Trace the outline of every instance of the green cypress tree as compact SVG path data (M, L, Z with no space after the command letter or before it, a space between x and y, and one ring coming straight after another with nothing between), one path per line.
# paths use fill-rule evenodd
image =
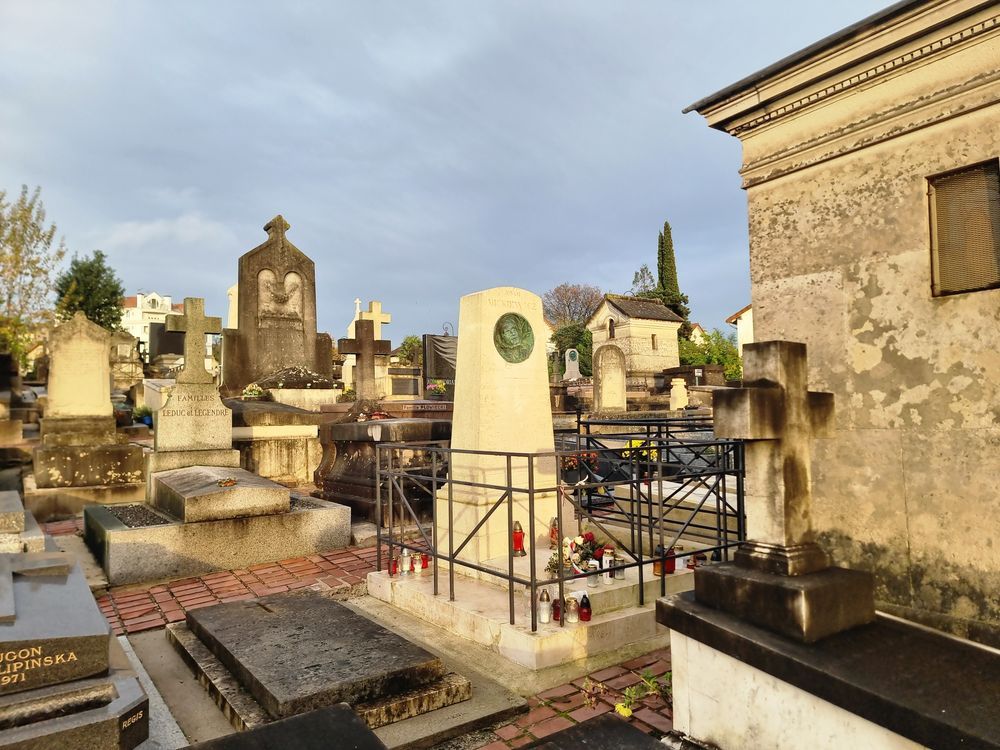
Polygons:
M670 309L684 320L680 330L680 337L689 340L692 329L689 322L690 309L688 305L688 297L681 293L677 273L676 262L671 229L669 222L665 220L663 230L659 233L658 242L657 269L658 273L658 286L656 290L656 296Z

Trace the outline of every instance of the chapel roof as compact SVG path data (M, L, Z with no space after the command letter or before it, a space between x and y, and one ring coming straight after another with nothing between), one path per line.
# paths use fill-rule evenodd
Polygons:
M684 323L683 319L673 311L666 307L663 303L656 300L624 296L622 295L606 294L605 299L608 304L630 318L634 318L650 320L657 320Z

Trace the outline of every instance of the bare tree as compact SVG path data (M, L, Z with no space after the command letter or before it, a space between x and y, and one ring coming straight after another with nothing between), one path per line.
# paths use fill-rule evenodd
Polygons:
M600 304L603 298L603 293L595 286L583 284L572 284L564 283L542 294L543 312L548 323L557 329L570 324L585 324L590 317Z

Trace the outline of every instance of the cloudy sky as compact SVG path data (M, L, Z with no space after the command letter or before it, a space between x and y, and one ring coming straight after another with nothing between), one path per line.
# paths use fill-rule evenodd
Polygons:
M225 315L226 288L236 281L237 257L265 239L262 225L279 212L291 223L290 240L316 261L319 325L337 338L351 319L354 298L379 299L395 319L383 333L396 342L409 333L439 332L445 320L457 324L458 297L490 286L515 285L540 293L563 282L594 284L607 291L624 292L642 262L655 267L656 238L665 218L673 225L682 290L690 296L694 319L711 329L749 301L745 197L739 186L740 145L682 107L885 6L890 0L842 0L838 3L714 0L588 0L217 2L0 0L0 190L40 185L48 212L72 252L106 251L131 295L138 290L206 298L210 314Z

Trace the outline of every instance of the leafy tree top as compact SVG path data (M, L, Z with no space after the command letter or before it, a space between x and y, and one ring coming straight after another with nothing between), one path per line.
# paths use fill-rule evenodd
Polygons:
M78 310L83 311L90 320L111 331L119 326L123 315L123 299L125 290L114 270L107 265L105 254L97 249L91 257L74 255L67 270L56 279L57 313L60 319L67 320Z

